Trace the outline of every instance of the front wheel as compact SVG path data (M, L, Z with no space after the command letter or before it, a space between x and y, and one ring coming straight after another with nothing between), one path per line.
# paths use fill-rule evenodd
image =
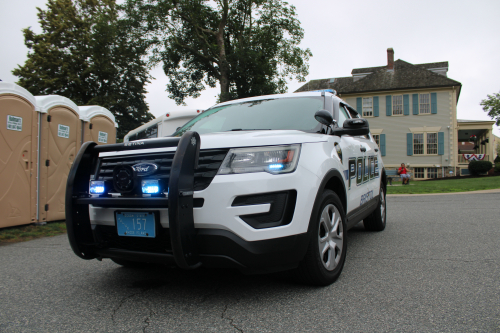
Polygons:
M385 229L386 223L386 200L384 188L381 183L379 201L377 208L372 212L372 214L363 220L363 224L366 230L371 231L381 231Z
M336 281L340 275L343 268L346 256L347 247L346 230L346 219L344 209L340 200L336 193L329 190L325 190L321 199L321 203L313 213L310 220L312 231L310 242L306 255L297 270L299 275L303 281L309 284L321 286L326 286Z

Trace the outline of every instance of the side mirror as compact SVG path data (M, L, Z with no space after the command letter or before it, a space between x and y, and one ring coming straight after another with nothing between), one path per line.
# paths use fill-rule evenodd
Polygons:
M334 120L332 114L326 110L320 110L316 112L314 116L317 121L326 126L331 126Z
M345 120L342 128L335 129L333 134L339 136L345 135L358 136L365 135L369 134L369 125L367 120L362 118L357 118L353 119L349 119Z

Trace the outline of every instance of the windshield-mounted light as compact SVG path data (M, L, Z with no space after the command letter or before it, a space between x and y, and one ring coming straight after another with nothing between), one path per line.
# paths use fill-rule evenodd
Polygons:
M105 182L103 181L90 181L89 192L91 194L104 194L106 189L105 188Z
M294 145L261 147L249 148L243 148L231 149L226 156L218 172L219 175L236 174L259 172L267 172L273 174L289 173L295 171L297 165L301 147L298 143Z

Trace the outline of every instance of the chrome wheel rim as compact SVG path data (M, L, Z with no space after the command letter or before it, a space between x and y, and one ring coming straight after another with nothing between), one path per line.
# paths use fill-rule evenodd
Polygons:
M384 192L381 188L380 193L380 207L381 217L382 223L385 223L385 208L386 210L385 196Z
M320 217L318 236L319 254L323 265L327 270L331 271L335 269L339 263L342 255L344 238L342 220L339 210L332 204L328 204L323 210Z

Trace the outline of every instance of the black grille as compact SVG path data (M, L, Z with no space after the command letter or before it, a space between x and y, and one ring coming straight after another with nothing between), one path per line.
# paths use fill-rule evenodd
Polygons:
M159 169L155 175L143 177L143 179L153 178L162 180L164 184L168 184L172 162L175 152L163 152L159 153L154 153L139 155L135 155L111 157L107 157L101 158L98 169L95 176L95 180L103 180L111 184L113 181L113 172L116 166L123 165L131 166L140 163L154 163L158 165ZM207 188L216 174L229 149L217 149L215 150L206 150L200 151L199 164L195 172L194 186L194 190L202 190Z
M156 231L156 238L151 238L135 237L119 236L115 226L105 226L97 225L94 232L96 240L101 248L112 248L143 252L158 253L171 253L172 251L169 229L158 227Z

